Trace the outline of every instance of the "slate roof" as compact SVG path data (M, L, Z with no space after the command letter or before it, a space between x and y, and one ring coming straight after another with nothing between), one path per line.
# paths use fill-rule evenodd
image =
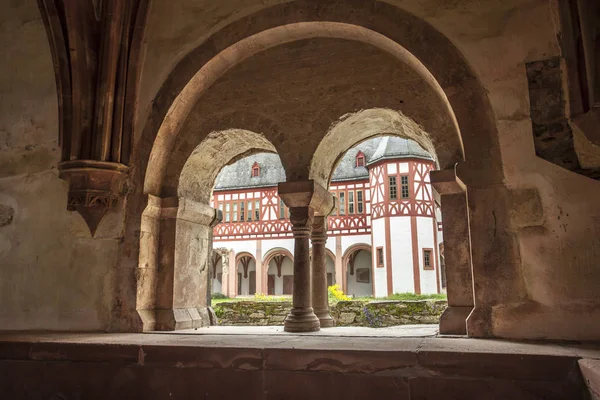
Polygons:
M332 182L363 179L368 179L368 169L364 167L355 167L356 154L361 150L365 156L367 166L384 159L405 158L420 158L432 160L431 156L414 141L397 137L386 136L370 139L359 144L348 151L337 166L332 177ZM259 153L244 158L223 168L215 180L215 191L277 186L279 182L286 181L285 173L278 155L271 153ZM260 174L257 178L251 176L252 167L256 161L260 166Z

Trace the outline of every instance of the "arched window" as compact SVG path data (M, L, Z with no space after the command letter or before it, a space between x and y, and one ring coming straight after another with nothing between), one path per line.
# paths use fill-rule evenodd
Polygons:
M258 163L256 162L252 165L251 177L259 177L260 175L260 167Z
M360 151L359 151L356 156L356 162L355 167L364 167L365 165L365 158L364 154Z

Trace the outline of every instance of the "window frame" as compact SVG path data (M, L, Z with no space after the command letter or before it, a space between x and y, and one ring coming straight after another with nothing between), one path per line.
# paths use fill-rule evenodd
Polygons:
M259 177L260 175L260 165L256 162L255 162L252 167L251 170L251 178Z
M365 167L366 165L366 159L364 153L363 153L360 151L359 151L356 156L355 161L355 168L361 167Z
M433 270L435 269L435 265L434 254L433 248L422 248L422 252L423 268L425 270ZM426 254L429 254L429 265L426 264Z
M401 174L400 177L400 198L403 200L410 199L410 179L408 174ZM406 179L406 183L403 182L404 179ZM405 194L405 188L406 190L406 197Z
M388 176L388 196L390 200L398 200L398 196L397 177L396 175L392 175ZM393 182L392 184L392 180L393 178Z
M364 190L362 189L357 189L356 192L356 214L360 215L365 213L364 200Z
M376 262L377 268L383 268L385 263L385 255L384 251L383 246L379 246L377 247L376 248ZM380 255L381 253L381 257Z

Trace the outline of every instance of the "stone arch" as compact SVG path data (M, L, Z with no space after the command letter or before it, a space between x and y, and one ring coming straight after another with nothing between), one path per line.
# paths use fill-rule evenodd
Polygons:
M431 136L413 121L397 110L375 109L363 110L343 117L331 127L319 145L311 161L310 178L327 188L329 184L335 168L347 151L361 142L377 136L389 135L398 136L416 141L428 152L432 155L438 167L451 168L461 160L461 156L454 158L445 156L444 160L439 160ZM448 145L454 146L457 151L452 153L457 155L461 145L460 140L453 143L448 143Z
M374 275L373 277L375 263L373 261L373 250L371 245L364 243L356 243L347 248L342 257L342 277L343 287L344 293L348 293L349 289L347 280L348 278L348 264L351 257L360 251L365 251L371 253L371 293L374 293ZM354 273L351 274L354 275Z
M216 177L223 167L253 153L262 152L276 153L275 147L262 135L244 129L231 129L223 131L215 132L210 134L196 147L183 166L177 187L177 197L185 197L198 202L209 203Z
M142 215L139 263L145 266L145 276L138 280L137 309L142 321L144 330L162 330L185 329L208 325L212 322L208 308L210 296L210 267L212 260L212 236L214 226L219 223L223 216L209 205L216 176L222 168L240 158L256 152L275 152L274 146L258 133L240 129L231 129L211 133L196 147L184 164L179 178L158 192L161 196L148 195L148 204ZM238 259L234 259L233 271L236 277ZM150 175L147 180L151 182L154 177ZM148 286L154 286L154 291Z
M276 281L280 280L279 284L282 289L282 294L286 294L285 289L285 277L283 276L281 267L285 258L289 258L293 264L294 259L292 253L286 249L277 247L270 250L266 253L263 262L264 278L266 282L267 293L273 295L277 295L276 288L278 285ZM277 265L277 270L275 276L270 277L269 268L272 260L276 261L279 256L283 257Z
M293 254L288 250L284 248L280 247L276 247L271 249L264 255L262 265L263 263L265 274L269 273L268 272L268 269L270 261L276 256L279 255L283 255L289 258L293 261L294 259Z
M520 276L515 264L519 252L511 238L507 208L508 195L503 183L503 172L495 119L485 89L464 56L442 33L422 19L398 7L373 0L358 0L323 2L300 0L266 8L232 22L202 43L179 62L162 85L153 103L153 108L137 141L131 187L139 188L145 180L144 193L163 197L164 172L170 160L173 143L191 108L207 87L239 62L265 49L284 43L312 37L332 37L365 42L384 50L412 66L446 106L448 131L461 142L465 153L443 154L446 146L436 147L438 160L453 159L464 156L465 162L458 166L464 182L478 188L470 192L469 200L479 205L472 217L482 229L478 238L482 245L474 254L482 266L490 262L490 253L495 254L495 277L517 282ZM492 290L483 291L479 298L482 304L480 321L472 327L475 336L489 335L491 305L503 301L507 294ZM145 203L139 189L128 194L132 201L137 196L140 201L128 202L127 237L134 237L140 222L140 205ZM492 224L506 233L498 235L498 229L483 233ZM308 178L308 170L306 176L296 175L287 178L302 179ZM518 284L513 298L521 293ZM124 260L125 264L131 264L133 260ZM498 248L506 249L499 253Z
M238 63L260 52L278 45L308 38L326 37L353 40L370 44L394 56L400 61L409 65L434 92L445 107L444 111L453 131L452 135L459 143L461 140L458 125L452 108L441 86L423 63L398 43L376 32L360 26L337 22L318 21L320 22L301 22L274 27L240 40L225 49L203 65L198 65L198 69L174 99L162 122L157 128L152 153L153 163L148 166L148 177L163 177L161 173L167 165L176 138L193 107L204 92L219 78ZM156 192L158 188L146 182L145 189L146 193ZM462 151L462 144L457 150L448 146L440 147L449 151ZM442 142L452 140L443 138Z
M240 263L242 266L242 275L243 279L249 279L250 274L249 267L249 262L254 261L255 268L254 272L256 273L257 261L254 255L248 252L241 252L236 254L235 259L235 285L236 289L243 285L239 280L239 269ZM256 293L256 286L255 287L253 292L251 287L248 288L249 295L252 295ZM240 290L236 290L237 295L243 294L238 291ZM255 275L255 279L260 278ZM248 287L250 284L248 281ZM256 280L254 284L256 285Z

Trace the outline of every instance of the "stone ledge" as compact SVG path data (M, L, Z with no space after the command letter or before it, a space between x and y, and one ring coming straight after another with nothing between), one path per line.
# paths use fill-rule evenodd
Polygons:
M302 398L352 398L405 399L458 398L463 400L487 398L504 399L585 399L585 386L578 372L577 355L573 350L559 346L488 340L428 338L424 339L300 336L287 334L275 336L139 334L0 334L0 392L8 398L22 398L24 393L31 398L48 398L57 393L66 398L169 398L169 392L176 398L188 398L191 393L199 393L208 398L238 398L240 393L251 399Z
M590 400L600 400L600 360L580 359L578 363L590 396Z

